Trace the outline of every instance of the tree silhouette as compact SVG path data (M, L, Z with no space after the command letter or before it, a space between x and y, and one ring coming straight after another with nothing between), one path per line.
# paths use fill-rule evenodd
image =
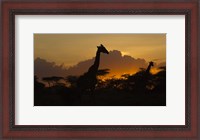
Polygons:
M51 85L54 86L60 84L59 81L65 78L61 77L53 76L51 77L43 77L42 80L48 83L49 87L51 87Z
M66 77L65 80L68 84L69 83L71 88L76 88L77 87L77 83L78 77L76 76L70 75Z
M121 78L125 79L129 79L127 78L130 77L130 74L125 74L121 75Z
M101 69L97 71L97 76L104 76L110 73L110 71L109 73L110 69Z
M40 89L44 88L45 85L42 83L38 81L38 79L37 75L34 75L34 88L36 89Z
M51 77L43 77L42 80L48 83L49 87L50 87L52 82L53 82Z
M155 90L155 92L162 93L164 93L166 90L166 66L162 67L160 67L158 68L162 71L160 71L154 75Z
M62 77L52 76L51 78L53 82L54 86L57 85L61 84L62 85L64 84L59 83L59 81L65 79Z

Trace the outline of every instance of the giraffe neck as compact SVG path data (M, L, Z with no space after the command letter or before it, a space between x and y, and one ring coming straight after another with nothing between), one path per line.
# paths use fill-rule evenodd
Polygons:
M149 73L151 68L151 65L149 65L146 71L147 72Z
M96 75L99 67L100 59L100 51L97 50L95 59L94 63L89 69L87 73L88 74Z
M94 66L94 70L97 71L98 71L99 66L100 62L100 51L97 50L95 60L93 66Z

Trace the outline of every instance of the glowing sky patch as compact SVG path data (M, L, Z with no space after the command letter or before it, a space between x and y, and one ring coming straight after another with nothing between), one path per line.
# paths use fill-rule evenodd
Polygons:
M124 73L134 73L138 71L138 67L142 67L145 68L149 61L154 61L158 64L166 61L166 34L34 34L34 58L41 58L49 62L55 62L56 65L61 65L67 68L74 67L80 62L89 60L94 58L96 54L97 48L101 43L106 47L108 51L112 51L117 50L114 57L110 55L112 54L107 55L107 56L103 54L101 55L108 58L104 60L101 59L100 65L105 64L105 68L109 67L112 71L111 75L120 75ZM145 61L146 65L142 62L138 61L131 63L135 60L140 59ZM91 64L91 63L83 67L87 70ZM114 61L120 61L120 66ZM101 61L106 61L109 60L109 63L103 62ZM157 72L154 68L153 72ZM130 61L129 59L134 59ZM123 67L127 67L126 69Z

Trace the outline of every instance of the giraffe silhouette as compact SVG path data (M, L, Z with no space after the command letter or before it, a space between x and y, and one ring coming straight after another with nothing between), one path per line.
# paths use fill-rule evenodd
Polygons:
M147 90L148 87L149 89L149 84L152 78L152 75L150 71L152 66L153 67L154 66L154 62L150 61L148 66L146 70L142 75L142 82L140 84L142 85L140 85L142 89L141 92L145 93Z
M97 83L97 75L100 62L100 54L102 53L109 54L108 50L101 44L100 46L97 46L97 50L95 59L94 63L88 70L88 71L81 76L79 78L77 82L77 86L81 91L82 92L87 92L85 91L93 92Z
M149 64L146 70L146 74L147 72L149 75L151 67L154 66L154 62L150 61L152 62L149 62Z
M152 75L150 71L152 66L154 66L154 62L151 61L146 69L144 68L140 68L141 70L135 74L129 77L128 79L130 88L133 90L134 90L139 93L141 93L141 94L146 92L146 89L150 80L151 80Z

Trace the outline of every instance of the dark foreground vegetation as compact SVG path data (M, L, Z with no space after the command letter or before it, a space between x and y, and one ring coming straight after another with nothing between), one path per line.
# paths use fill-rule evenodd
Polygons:
M66 78L53 76L54 77L44 77L43 80L49 85L46 86L38 80L37 76L34 77L34 105L37 106L166 106L166 67L161 67L159 72L155 74L148 73L144 70L142 70L133 75L126 74L121 76L120 78L112 78L104 80L101 80L103 75L104 76L109 73L108 69L103 70L99 70L98 73L97 84L94 90L87 89L83 91L77 85L77 81L78 77L74 76L67 76Z

